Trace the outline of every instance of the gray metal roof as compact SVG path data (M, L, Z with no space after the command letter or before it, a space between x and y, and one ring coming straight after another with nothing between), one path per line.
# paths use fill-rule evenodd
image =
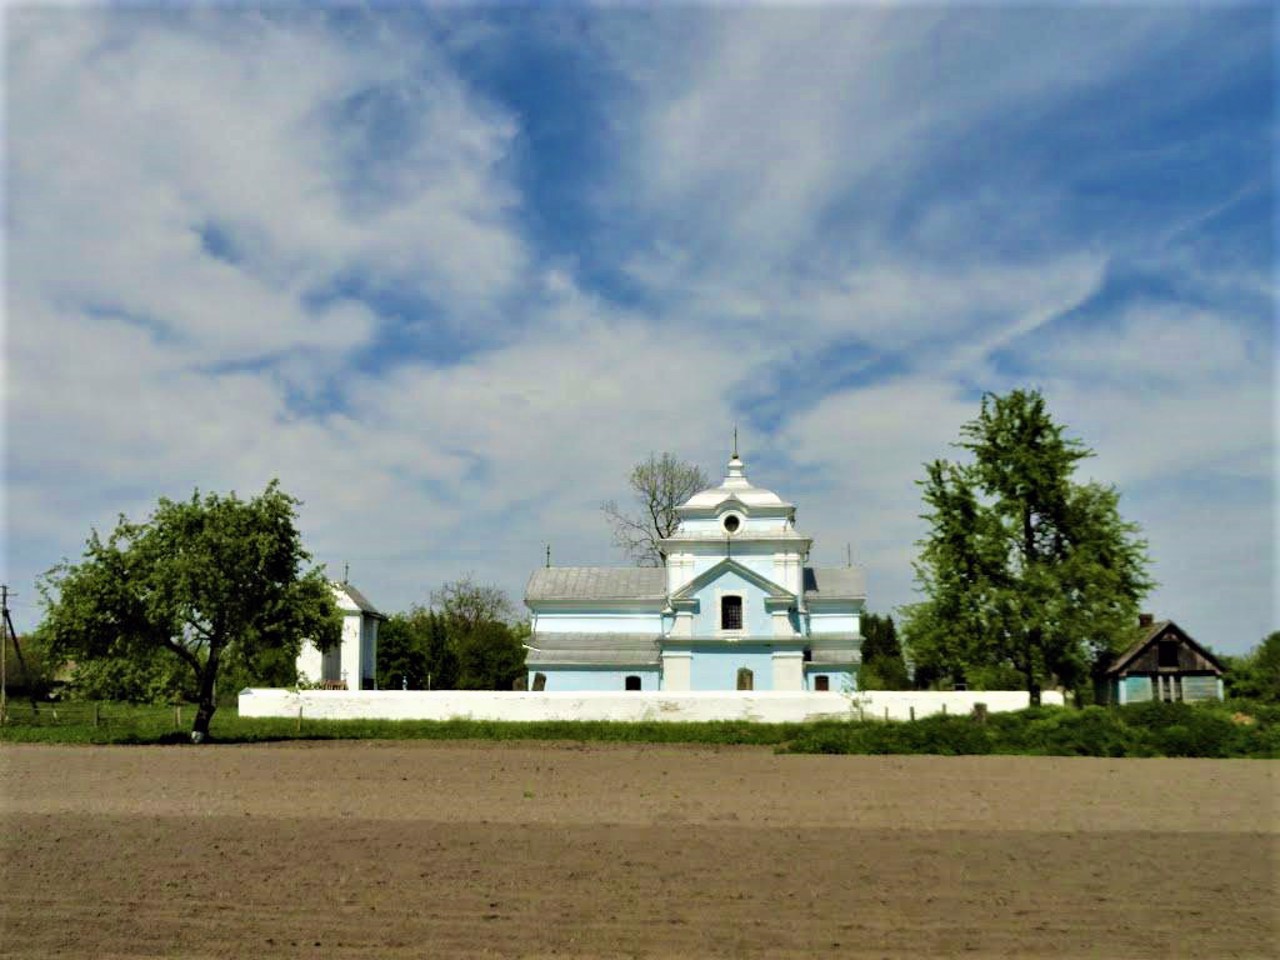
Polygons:
M860 567L827 567L819 568L805 567L804 572L804 590L806 600L811 601L857 599L866 599L865 571Z
M536 633L527 644L526 665L657 665L660 661L660 638L653 634L585 633Z
M855 664L861 662L860 653L854 648L813 648L809 663L826 665L839 664Z
M543 567L535 570L529 579L525 594L526 602L554 600L664 600L666 595L666 569L659 567Z
M363 612L382 619L386 619L385 615L375 608L371 603L359 590L349 583L343 582L335 585L342 590L357 607Z

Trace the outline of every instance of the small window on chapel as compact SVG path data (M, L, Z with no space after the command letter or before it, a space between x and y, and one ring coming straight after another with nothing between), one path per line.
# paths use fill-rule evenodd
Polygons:
M630 691L639 691L642 689L640 676L636 675L628 675L625 679L625 690Z
M721 597L721 630L741 630L743 625L742 597L734 595Z
M829 677L826 675L817 675L815 678L815 691L820 692L829 692Z

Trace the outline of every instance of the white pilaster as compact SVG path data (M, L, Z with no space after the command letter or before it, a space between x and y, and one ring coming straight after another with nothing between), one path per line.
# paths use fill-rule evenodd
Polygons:
M803 654L800 650L776 651L772 655L773 665L773 690L778 691L800 691L804 689L803 682Z
M662 652L662 690L667 691L687 691L691 689L691 668L692 654L688 652Z

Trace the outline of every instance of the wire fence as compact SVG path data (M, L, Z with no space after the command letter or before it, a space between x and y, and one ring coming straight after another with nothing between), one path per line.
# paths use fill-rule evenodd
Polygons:
M133 730L139 733L158 733L170 730L180 730L189 725L194 717L195 706L189 704L169 705L139 705L110 701L35 701L9 698L0 716L0 723L6 726L47 727L76 727L117 730Z

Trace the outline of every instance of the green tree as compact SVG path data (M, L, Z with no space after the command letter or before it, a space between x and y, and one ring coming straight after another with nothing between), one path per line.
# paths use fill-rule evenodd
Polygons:
M440 674L439 689L511 689L514 682L524 671L525 652L523 642L528 630L515 622L515 609L506 593L497 587L476 583L470 576L445 584L431 595L439 623L434 634L429 634L427 647Z
M660 542L674 533L680 520L675 510L696 493L708 487L710 483L701 468L683 461L667 451L659 455L651 453L648 459L634 467L628 480L638 509L632 512L623 511L613 499L602 504L602 510L613 531L615 544L623 549L629 557L644 566L666 566L666 557Z
M929 674L961 680L971 671L1017 670L1035 705L1047 681L1078 689L1088 680L1092 662L1128 641L1141 598L1153 585L1146 572L1148 559L1136 525L1121 519L1114 487L1073 481L1076 464L1093 454L1051 419L1038 391L1015 390L1006 396L984 395L978 417L962 427L960 447L972 456L964 464L938 460L927 465L922 488L931 533L922 541L915 577L925 600L909 609L905 632L912 660Z
M443 616L432 609L415 605L406 613L393 615L380 625L378 641L379 685L381 689L452 689L456 687L458 675L457 657L451 646Z
M189 671L197 707L191 738L198 743L206 738L216 709L219 675L225 663L254 664L276 650L288 661L296 657L304 637L310 637L323 651L339 641L342 620L321 569L303 570L309 559L294 523L297 502L272 481L263 493L249 501L196 492L189 501L177 502L162 498L148 522L131 524L123 515L106 541L92 531L81 563L55 566L42 580L51 648L56 656L121 664L143 664L166 654Z
M511 690L515 682L525 672L525 651L519 630L510 625L496 621L487 621L458 636L455 643L459 669L457 685L459 689L488 690Z
M863 640L861 649L862 663L858 676L859 688L869 690L904 690L909 688L907 669L892 616L888 615L864 614L860 621Z
M1253 650L1241 657L1227 658L1229 667L1225 679L1229 696L1261 700L1272 703L1280 703L1280 631L1275 631L1262 640Z

